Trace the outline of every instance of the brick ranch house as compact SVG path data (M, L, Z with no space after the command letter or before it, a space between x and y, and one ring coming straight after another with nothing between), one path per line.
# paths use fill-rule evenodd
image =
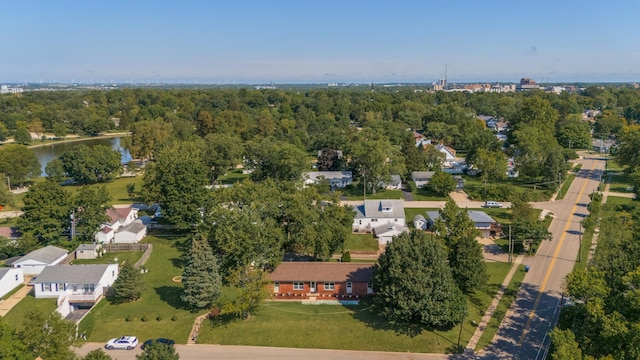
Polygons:
M297 299L302 300L307 299L311 300L348 299L357 299L374 293L372 280L373 276L373 264L353 263L306 262L283 262L267 277L273 282L268 286L273 300Z

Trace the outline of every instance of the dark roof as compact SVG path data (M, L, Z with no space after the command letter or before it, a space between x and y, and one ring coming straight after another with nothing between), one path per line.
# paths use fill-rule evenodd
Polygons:
M373 274L373 264L353 263L317 262L283 262L267 277L271 280L280 282L299 281L326 281L341 282L345 281L360 282L366 282L371 281Z

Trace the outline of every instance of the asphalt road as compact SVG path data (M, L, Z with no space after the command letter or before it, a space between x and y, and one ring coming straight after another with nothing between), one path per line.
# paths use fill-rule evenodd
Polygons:
M564 279L572 270L577 258L581 236L581 222L588 213L587 205L590 201L589 196L598 186L605 164L604 159L586 158L578 162L584 164L563 200L536 204L537 208L544 208L553 212L556 215L549 228L553 235L553 240L542 243L535 257L526 259L523 263L531 268L526 275L515 300L505 317L492 344L480 357L490 359L500 358L519 359L544 359L545 350L549 342L548 333L556 323L561 304Z

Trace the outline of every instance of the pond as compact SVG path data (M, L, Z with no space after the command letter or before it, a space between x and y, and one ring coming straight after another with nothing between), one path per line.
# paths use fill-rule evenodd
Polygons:
M110 137L112 138L89 139L80 141L52 143L44 146L36 147L31 149L35 154L41 164L42 168L41 176L46 176L45 169L47 164L52 160L60 156L66 150L75 146L82 145L92 146L101 145L107 146L120 152L122 157L121 161L123 164L129 162L132 158L129 152L121 146L121 137Z

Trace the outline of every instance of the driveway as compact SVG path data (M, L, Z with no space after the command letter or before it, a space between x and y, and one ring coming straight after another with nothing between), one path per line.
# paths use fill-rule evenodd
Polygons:
M28 281L25 276L25 285L7 299L1 302L0 303L0 317L3 317L16 305L25 297L26 297L31 290L32 290L32 286L27 286L26 284Z

